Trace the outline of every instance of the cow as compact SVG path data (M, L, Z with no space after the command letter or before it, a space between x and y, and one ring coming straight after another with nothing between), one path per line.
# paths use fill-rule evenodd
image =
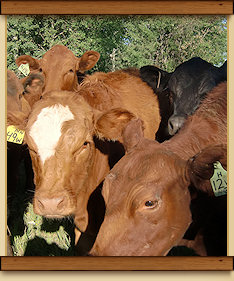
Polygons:
M159 109L157 99L152 90L139 78L120 71L110 73L96 73L86 77L79 87L77 92L55 91L44 94L39 101L35 103L30 115L15 121L19 127L25 130L25 141L28 145L33 164L34 178L36 189L33 202L35 213L48 218L60 218L66 216L74 215L74 222L79 231L84 232L88 224L87 204L90 196L101 183L110 169L119 158L123 156L124 151L118 143L122 141L122 128L135 116L143 120L145 128L145 137L153 140L160 122ZM117 152L111 149L118 146ZM115 135L115 142L107 140L112 140Z
M182 126L189 115L193 114L198 107L200 103L205 97L208 92L219 83L227 80L227 61L220 67L216 67L204 60L198 57L194 57L176 67L175 71L171 73L165 72L154 66L145 66L140 69L141 78L151 86L156 94L160 97L161 102L160 111L162 111L162 123L160 127L160 131L158 133L159 137L157 138L160 142L169 138L177 132Z
M16 63L19 67L22 64L29 64L30 73L40 73L44 76L45 82L43 89L43 93L54 90L58 90L75 91L77 87L78 83L78 79L84 80L81 74L90 69L96 64L100 57L99 53L95 51L88 51L84 53L81 57L76 57L71 50L66 47L62 45L55 45L48 51L43 55L42 59L36 59L28 55L24 55L20 56L16 59Z
M213 164L219 160L226 169L227 139L227 83L221 83L210 92L193 115L188 118L183 127L172 139L161 143L144 138L142 121L138 119L132 119L123 131L123 142L126 153L111 170L105 179L102 192L105 201L106 209L104 220L101 226L94 245L90 253L91 255L114 256L149 256L166 255L172 247L178 245L189 227L194 217L192 204L190 209L191 200L194 195L188 187L192 183L198 191L214 197L213 189L209 185L214 169ZM215 244L220 244L219 240L226 239L226 224L224 220L224 229L219 229L216 222L216 230L221 236L215 240ZM211 215L213 210L206 207L205 211L210 214L202 213L203 217L207 218L206 222L214 219ZM214 237L217 233L208 233ZM197 234L201 234L201 228ZM225 206L223 212L227 211Z
M174 110L173 115L169 118L168 122L168 126L169 134L173 135L180 129L187 117L193 113L198 107L201 101L211 89L221 82L226 81L227 79L227 61L219 68L214 66L198 57L196 57L185 62L177 67L171 77L168 83L169 89L171 90L173 97L173 104Z

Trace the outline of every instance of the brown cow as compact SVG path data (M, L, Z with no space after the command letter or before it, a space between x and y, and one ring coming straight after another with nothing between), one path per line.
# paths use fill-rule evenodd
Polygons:
M119 256L150 255L166 255L173 246L178 245L191 222L190 197L188 186L192 183L196 188L205 192L212 193L209 182L214 170L213 163L219 160L224 166L226 160L227 110L227 83L222 83L212 90L208 95L194 115L189 118L179 133L170 140L161 144L144 138L140 120L132 120L123 133L123 142L127 153L114 167L105 179L102 191L106 206L106 213L95 243L91 252L92 255Z
M36 73L40 72L44 75L45 79L45 84L43 92L46 92L56 90L63 90L72 91L76 90L78 83L76 72L83 73L90 69L96 64L100 57L99 53L95 51L88 51L83 54L80 58L75 56L68 48L62 45L56 45L44 54L42 59L38 60L28 55L22 55L16 59L16 63L19 67L22 64L29 64L30 69L30 73Z
M110 169L110 148L112 143L104 140L112 138L114 134L116 140L120 140L122 129L134 116L142 119L146 128L145 136L153 140L160 122L158 103L152 89L138 78L119 71L115 73L106 74L102 73L87 77L77 93L57 91L45 94L41 100L36 103L26 122L26 132L25 141L28 145L33 162L36 190L34 200L34 212L49 218L57 218L74 214L76 225L81 231L85 230L88 222L87 203L90 195L103 180Z

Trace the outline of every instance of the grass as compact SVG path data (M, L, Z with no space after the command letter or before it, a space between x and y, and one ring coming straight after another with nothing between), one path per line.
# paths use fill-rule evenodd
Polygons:
M23 217L25 227L24 232L22 236L18 235L13 237L13 245L12 245L14 256L24 256L28 243L36 238L39 242L38 238L44 239L47 244L50 245L55 244L60 249L68 251L71 246L71 238L64 228L64 226L60 225L58 231L50 232L43 230L42 231L43 219L41 216L37 215L33 212L33 207L30 202Z

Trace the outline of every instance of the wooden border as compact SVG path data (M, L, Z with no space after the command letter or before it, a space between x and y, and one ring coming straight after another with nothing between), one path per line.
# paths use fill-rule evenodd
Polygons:
M123 1L119 0L115 1L106 0L102 1L92 1L88 0L84 1L23 1L11 1L3 0L1 3L1 14L5 15L8 14L71 14L146 14L179 14L177 15L186 14L205 14L228 15L233 14L233 0L225 0L221 1L217 0L214 1L210 0L204 0L184 1L180 0L176 1L160 0L143 1L137 0Z
M190 270L209 271L229 271L233 270L233 257L1 257L1 270L6 271L36 270L39 271L61 271L66 270L75 271L79 270L88 271L100 271L104 270L111 271L136 271L145 270L149 271L164 270L178 271L181 270L186 271Z
M65 1L61 0L56 1L50 0L45 1L37 0L32 1L30 0L19 1L11 0L3 0L1 3L1 15L14 15L21 14L23 15L40 14L113 14L117 15L132 14L190 14L229 15L233 14L233 0L189 0L185 1L177 0L160 0L143 1L138 0L132 1L125 0L109 1L111 0L81 1ZM145 270L150 271L161 270L186 271L190 270L217 271L229 271L233 270L233 257L0 257L1 271L23 271L28 270L49 271L74 270L91 271L100 271L104 270L113 271L130 271Z

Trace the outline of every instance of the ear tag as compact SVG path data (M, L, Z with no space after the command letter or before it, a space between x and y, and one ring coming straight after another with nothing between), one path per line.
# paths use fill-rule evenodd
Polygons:
M30 72L29 66L28 62L27 64L21 64L18 69L22 72L24 76L28 76Z
M22 144L24 138L25 132L25 131L17 129L15 126L8 126L7 129L7 141L10 142L18 144Z
M227 193L227 172L222 166L220 162L216 162L215 164L214 162L214 173L210 181L213 191L216 197L224 195L228 194Z

